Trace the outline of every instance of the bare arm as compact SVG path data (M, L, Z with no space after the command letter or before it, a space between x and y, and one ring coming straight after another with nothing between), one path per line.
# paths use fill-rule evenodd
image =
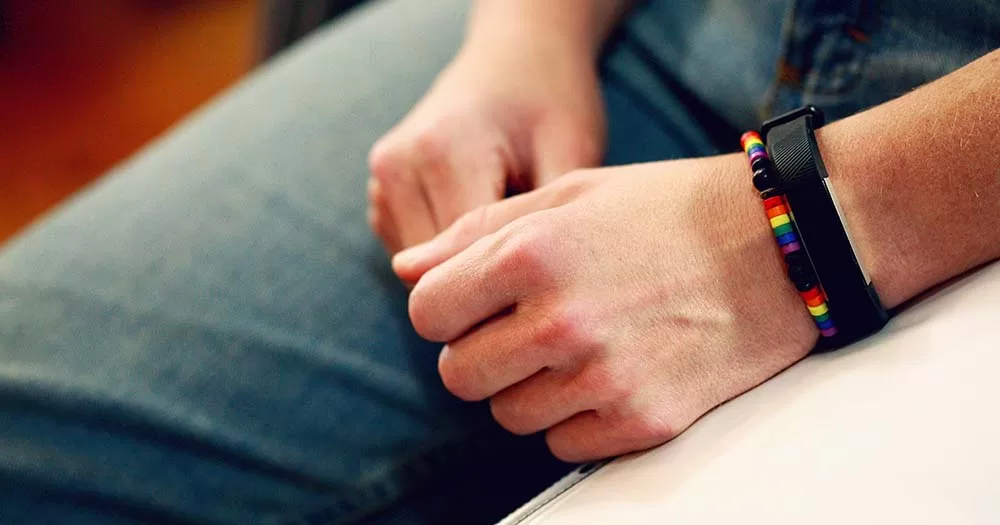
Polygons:
M895 306L939 282L1000 257L1000 139L1000 49L943 78L905 96L824 128L818 134L821 151L844 207L845 219L857 242L860 258L868 265L876 287L887 306Z
M651 447L672 438L711 408L767 379L806 355L818 336L815 323L786 276L757 193L751 188L745 154L728 155L580 171L541 188L470 213L433 241L399 255L393 264L402 277L419 281L410 298L410 315L419 334L446 344L438 360L443 383L463 400L489 399L495 420L514 433L545 431L550 449L561 459L579 461ZM1000 143L994 138L1000 119L1000 51L902 98L821 129L817 138L860 254L886 304L893 307L939 282L1000 256Z

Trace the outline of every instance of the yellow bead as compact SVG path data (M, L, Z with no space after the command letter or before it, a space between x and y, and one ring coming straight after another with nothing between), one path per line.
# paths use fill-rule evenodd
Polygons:
M744 147L744 152L749 152L750 149L755 146L759 146L764 147L764 143L760 140L755 138L751 138L745 142Z
M828 308L825 302L817 306L811 306L807 305L808 310L813 317L817 317L822 315L828 312Z
M776 228L785 224L790 224L790 217L786 214L782 214L774 217L770 219L770 223L772 228Z

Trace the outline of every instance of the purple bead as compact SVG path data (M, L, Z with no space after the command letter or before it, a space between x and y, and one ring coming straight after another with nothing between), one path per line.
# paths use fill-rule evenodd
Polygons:
M785 245L781 247L783 254L787 254L801 250L801 245L797 242L792 242L792 243Z

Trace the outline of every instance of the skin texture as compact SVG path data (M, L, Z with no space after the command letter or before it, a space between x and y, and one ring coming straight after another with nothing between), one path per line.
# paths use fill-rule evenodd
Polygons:
M573 462L657 445L673 437L710 408L768 378L804 355L818 334L783 272L766 220L752 191L726 180L747 168L740 154L706 160L684 160L573 173L544 188L465 217L434 242L398 256L395 266L404 279L420 278L411 296L410 314L417 331L426 338L447 343L440 356L439 369L445 386L462 400L489 399L496 420L511 432L526 434L548 429L548 444L557 457ZM781 333L780 339L760 335Z
M757 385L806 355L818 336L805 308L783 273L779 255L758 197L750 185L750 169L742 154L576 171L541 189L474 210L431 241L398 254L392 263L401 279L417 283L410 297L410 316L417 331L427 339L447 343L440 355L439 368L445 387L464 400L489 399L496 420L510 431L521 434L544 431L553 454L566 461L580 461L645 449L671 439L712 407ZM991 132L1000 125L1000 50L914 93L821 129L817 139L859 250L887 307L897 305L933 285L1000 256L1000 150ZM936 141L954 148L926 148L929 129Z
M507 190L524 191L536 188L575 168L598 166L604 151L604 112L599 91L595 57L603 40L629 2L601 0L482 0L473 9L466 41L459 53L409 115L374 145L369 156L369 223L391 253L431 238L469 210L503 199Z

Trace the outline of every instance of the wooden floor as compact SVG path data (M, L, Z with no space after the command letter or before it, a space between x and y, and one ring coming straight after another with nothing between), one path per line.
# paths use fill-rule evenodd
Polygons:
M75 2L8 0L4 4L4 33L0 37L0 243L47 209L97 177L225 87L244 75L255 61L259 10L255 0L102 0Z

